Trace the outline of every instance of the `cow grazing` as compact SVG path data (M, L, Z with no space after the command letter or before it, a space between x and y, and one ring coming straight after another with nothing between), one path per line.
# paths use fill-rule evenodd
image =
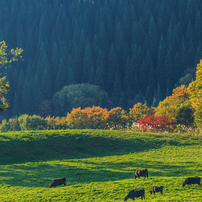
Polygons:
M66 182L66 178L64 176L63 178L57 179L52 180L51 185L50 183L49 188L58 186L59 185L65 184L64 185L65 187L66 183L64 182Z
M134 176L135 180L137 177L140 178L140 176L143 176L148 178L148 170L147 169L144 169L140 170L136 170Z
M163 186L153 186L151 190L152 191L149 191L151 195L152 193L155 194L155 192L161 192L159 193L163 194Z
M124 201L125 201L130 198L131 199L135 200L135 197L141 197L141 199L145 199L145 190L143 189L134 189L136 190L131 190L128 194L124 199Z
M201 180L201 178L199 177L188 177L190 178L186 178L184 182L182 183L182 187L184 187L187 183L188 186L192 184L197 184L201 186L200 182Z

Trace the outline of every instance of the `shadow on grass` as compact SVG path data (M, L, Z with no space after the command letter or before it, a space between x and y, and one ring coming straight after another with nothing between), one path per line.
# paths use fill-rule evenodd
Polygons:
M102 164L93 162L85 162L82 158L110 156L113 155L122 155L135 152L141 152L152 149L157 149L166 144L173 145L182 145L193 144L194 140L181 142L178 138L167 135L155 135L144 133L140 134L115 131L89 130L68 130L66 131L54 131L22 132L6 134L6 133L0 135L0 149L1 147L0 158L0 184L8 184L12 186L43 187L48 187L52 179L63 177L67 177L67 185L74 185L80 183L84 183L110 181L120 180L133 178L132 175L135 174L123 169L129 166L134 168L134 173L136 168L148 168L150 176L178 176L182 173L185 175L191 174L186 169L192 165L192 161L185 167L182 165L171 165L152 161L132 162L116 163L106 162ZM87 164L94 164L93 168L88 167L82 168L82 166L69 166L53 165L46 163L40 163L40 161L62 160L66 159L70 163L72 158L81 159L82 163ZM150 172L149 168L159 170L154 172ZM30 165L19 165L26 162L30 162Z
M30 161L34 161L58 159L62 159L83 158L99 156L100 157L110 155L121 155L136 152L141 152L146 150L159 148L166 144L171 145L185 145L194 143L194 137L190 140L182 142L174 136L168 134L162 135L158 135L143 133L137 133L116 131L94 130L64 130L62 131L35 131L17 132L0 134L0 146L1 150L0 155L0 164L19 163Z
M12 186L35 187L48 187L52 180L56 178L66 177L67 181L67 186L77 185L82 184L94 182L102 182L115 181L129 179L134 179L134 180L134 182L144 180L144 177L135 180L133 176L135 169L142 167L148 168L149 172L149 179L145 179L146 180L158 179L158 177L180 177L189 175L192 176L196 176L198 171L194 170L194 162L181 162L185 165L172 165L164 163L151 161L145 161L141 163L134 162L134 163L129 162L119 163L105 162L104 165L100 163L86 161L81 159L81 162L78 158L78 166L65 165L65 163L71 164L76 162L70 160L62 164L58 164L57 162L53 162L52 164L44 162L32 162L25 164L18 164L3 166L0 170L0 184L4 184ZM124 170L127 166L134 167L134 172ZM157 171L150 171L155 170Z
M100 170L98 169L92 170L84 168L84 169L76 167L77 166L66 166L66 170L63 166L63 168L57 168L56 166L52 166L47 164L48 165L44 165L41 167L35 167L20 165L10 170L6 169L5 170L1 169L0 176L0 184L5 184L9 186L13 186L34 187L44 187L48 188L52 180L58 178L65 177L67 180L67 186L95 182L114 181L118 180L125 179L127 178L128 174L123 172L115 172L107 170Z
M95 133L91 131L78 131L75 135L67 131L61 134L57 131L53 134L49 135L48 133L39 132L36 134L28 133L28 132L20 136L10 136L0 135L0 146L1 150L0 155L0 164L19 163L30 161L46 160L55 159L62 159L81 158L97 156L104 156L108 155L121 154L133 152L139 152L150 149L159 148L164 143L157 140L153 140L149 141L143 137L135 137L134 133L132 139L125 139L123 131L121 135L117 133L108 131L103 134L102 135L102 131Z

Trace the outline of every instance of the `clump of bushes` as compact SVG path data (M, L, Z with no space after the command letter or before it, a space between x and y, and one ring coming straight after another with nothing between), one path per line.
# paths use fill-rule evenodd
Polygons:
M37 115L30 116L26 114L22 115L18 117L7 120L3 120L0 126L0 132L15 131L35 130L60 129L97 129L120 130L131 130L139 132L169 132L192 133L201 133L194 125L193 112L192 108L186 106L181 108L176 112L178 112L174 119L165 114L159 115L156 113L157 109L152 107L150 108L146 106L146 104L137 103L134 107L127 112L120 107L117 107L110 110L104 109L98 106L88 107L83 109L79 108L73 108L70 114L68 112L66 117L49 117L43 118Z
M154 116L156 115L151 115L147 117L143 120L139 120L139 129L142 131L161 132L165 131L172 132L173 132L175 123L174 119L171 119L167 117L169 116L162 114L164 115Z
M25 114L25 115L7 120L3 120L0 128L1 132L14 131L36 130L53 129L76 129L74 128L81 129L121 129L125 128L125 126L128 120L128 116L126 112L121 107L114 108L109 111L100 107L92 106L94 107L87 107L83 109L79 108L72 110L70 114L68 112L66 117L51 117L49 116L45 118L36 115L30 116Z
M3 120L1 126L0 124L0 128L1 132L13 131L17 131L34 130L42 130L47 128L47 120L42 118L42 117L36 115L30 116L26 114L23 115L21 115L18 119L17 117L15 118L10 119L7 121L8 120Z

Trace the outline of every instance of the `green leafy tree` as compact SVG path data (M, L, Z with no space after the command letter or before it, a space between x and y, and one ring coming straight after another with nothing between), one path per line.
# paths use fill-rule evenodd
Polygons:
M15 61L20 60L18 59L23 57L19 55L21 54L23 50L20 48L12 49L9 51L7 51L8 46L6 45L5 41L1 41L3 42L0 42L0 67L2 67L7 64L12 62ZM0 99L2 103L0 105L0 111L4 111L10 106L5 97L4 98L4 94L7 94L9 90L9 84L7 80L6 81L6 77L2 77L1 79L0 77Z
M55 109L55 115L58 116L64 116L74 108L82 107L80 108L83 109L86 107L99 106L100 103L103 97L104 99L108 101L104 104L109 105L109 102L107 97L107 93L99 88L99 87L95 85L85 84L74 84L76 85L71 85L63 87L62 90L61 90L54 94L53 99L53 105ZM109 106L103 106L101 106L105 108Z

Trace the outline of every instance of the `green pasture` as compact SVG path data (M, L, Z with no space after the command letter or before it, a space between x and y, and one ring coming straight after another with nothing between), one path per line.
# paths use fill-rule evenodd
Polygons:
M98 130L62 130L58 131L32 131L0 133L0 201L65 201L72 202L76 201L81 202L118 202L123 200L131 189L145 188L145 201L149 201L153 202L158 201L202 201L202 186L194 185L190 188L186 185L183 189L182 184L186 177L198 176L202 178L202 135L195 136L180 134L163 134L141 133L114 131ZM149 171L149 178L134 179L133 175L136 169L140 169L146 167ZM67 186L59 186L55 188L48 188L52 179L66 177L67 181ZM150 196L149 191L153 185L165 186L163 196L158 193ZM141 201L141 198L137 198L136 201Z

